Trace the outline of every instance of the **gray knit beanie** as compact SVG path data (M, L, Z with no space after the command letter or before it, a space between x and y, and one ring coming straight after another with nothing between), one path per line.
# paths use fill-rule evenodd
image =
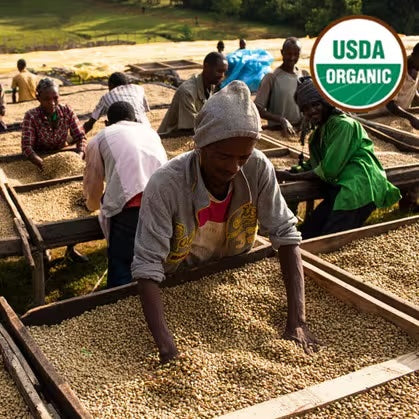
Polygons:
M255 105L251 99L250 91L245 83L241 81L233 81L208 99L196 118L195 123L195 131L194 140L198 148L200 148L224 139L235 137L247 137L255 139L260 139L261 124L259 113Z
M319 102L328 103L324 99L320 94L313 83L311 77L306 76L299 79L294 97L295 101L300 109L301 110L305 105L321 101Z

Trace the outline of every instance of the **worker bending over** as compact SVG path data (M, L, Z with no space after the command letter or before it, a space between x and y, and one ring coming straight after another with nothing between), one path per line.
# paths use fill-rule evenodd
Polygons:
M221 53L213 52L207 55L204 60L202 73L193 76L181 84L177 90L172 100L170 107L165 116L158 129L158 134L171 135L189 135L193 134L194 122L197 115L208 98L212 95L215 86L219 85L224 76L228 66L226 59Z
M36 90L36 96L41 106L29 110L25 113L22 126L21 146L23 155L36 166L42 170L43 166L43 160L38 153L40 152L57 151L66 146L69 132L76 145L76 151L82 159L83 158L86 145L86 140L84 131L77 116L70 107L59 103L59 96L58 87L52 79L46 78L39 81ZM75 250L74 245L67 248L66 256L76 261L84 262L88 259Z
M108 243L108 272L107 283L108 287L112 287L125 284L132 281L130 268L133 256L134 240L143 191L151 175L167 161L166 153L156 132L149 126L136 122L135 110L131 104L126 102L114 102L109 108L107 126L90 141L86 150L86 165L83 182L87 208L92 211L100 209L100 223ZM107 185L104 191L104 181Z
M301 228L303 239L314 237L360 227L366 220L375 208L383 208L391 206L401 198L399 190L387 180L385 172L374 153L373 144L361 124L325 101L316 89L310 77L305 77L300 81L295 94L295 99L308 123L316 127L309 138L310 160L296 169L302 173L291 173L287 171L276 172L280 180L304 180L321 179L325 184L325 198L316 208L306 220Z
M77 146L77 153L83 158L86 145L86 140L84 131L77 116L70 107L59 103L59 96L58 87L52 79L44 78L38 84L36 91L36 96L41 106L29 110L25 113L22 126L22 141L21 139L22 152L32 163L42 169L43 159L36 153L44 151L54 151L59 150L67 145L68 132Z
M299 69L296 65L299 59L301 48L301 43L295 36L285 39L281 52L283 58L283 62L273 73L269 73L265 75L258 90L255 102L260 114L261 118L267 119L269 129L275 129L282 130L285 135L290 135L295 134L294 128L299 127L303 116L294 99L298 79L304 75L309 75L306 71Z
M260 118L246 85L240 81L234 81L209 99L197 116L194 140L197 149L170 161L152 176L144 192L135 242L132 276L138 283L141 301L146 321L158 347L161 362L166 362L178 355L176 344L166 322L159 287L166 274L174 272L180 267L202 265L210 261L249 252L255 241L258 225L262 233L268 235L278 253L288 298L288 315L284 337L298 341L306 351L316 350L317 341L308 329L305 320L304 278L299 246L301 238L295 226L296 219L288 208L278 186L274 168L266 156L255 148L261 129Z
M121 101L130 103L134 107L136 121L151 126L146 115L150 110L143 87L135 84L131 84L127 76L123 73L119 72L115 72L108 78L108 86L109 92L103 95L96 106L89 119L84 125L85 132L87 133L91 130L98 119L102 116L106 115L109 108L113 103Z

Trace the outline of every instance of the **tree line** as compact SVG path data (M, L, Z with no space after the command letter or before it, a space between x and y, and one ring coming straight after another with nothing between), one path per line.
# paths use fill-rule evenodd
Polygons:
M213 12L226 16L233 16L246 18L272 24L284 24L296 26L303 28L306 34L312 36L318 35L320 31L332 21L341 17L358 14L370 15L381 19L394 28L398 33L409 34L419 33L419 15L416 0L182 0L183 7Z

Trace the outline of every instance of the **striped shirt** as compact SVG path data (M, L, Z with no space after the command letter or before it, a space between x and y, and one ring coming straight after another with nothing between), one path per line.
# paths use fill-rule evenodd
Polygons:
M101 116L106 115L109 108L113 103L120 101L128 102L134 107L136 119L137 121L150 126L146 113L150 111L143 87L133 84L126 85L121 85L111 90L102 96L99 102L92 113L91 117L97 121Z
M55 128L50 121L47 115L40 106L26 112L24 118L22 126L22 141L21 139L22 153L27 157L31 155L36 151L58 150L64 147L68 141L68 130L73 140L71 143L77 143L77 152L84 152L87 143L84 130L78 118L71 108L67 105L58 104L57 109L57 115L58 117Z

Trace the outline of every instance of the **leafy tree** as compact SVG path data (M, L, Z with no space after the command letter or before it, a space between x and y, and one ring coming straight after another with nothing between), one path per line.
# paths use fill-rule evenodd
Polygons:
M238 16L241 10L242 2L242 0L211 0L213 1L208 1L208 3L212 3L211 9L216 12L222 15L227 15Z
M391 26L399 33L409 34L418 33L419 29L419 14L416 6L417 2L416 0L363 0L363 14L374 16L380 18Z
M317 35L330 23L338 18L350 15L361 14L362 6L362 0L324 0L320 2L314 0L310 0L304 3L305 7L312 5L312 7L308 7L310 11L307 15L307 18L305 28L308 35L313 36Z

